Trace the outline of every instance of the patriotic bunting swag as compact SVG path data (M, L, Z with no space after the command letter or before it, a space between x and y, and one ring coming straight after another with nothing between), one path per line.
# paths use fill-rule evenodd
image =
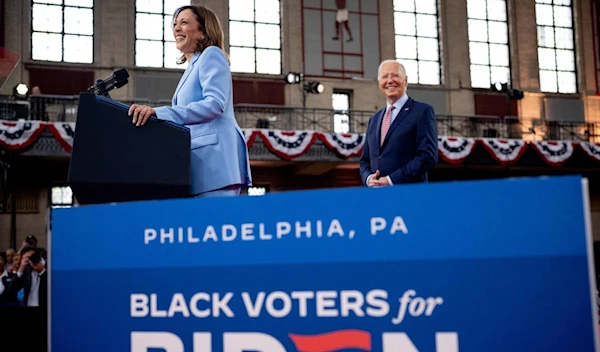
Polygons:
M36 141L46 126L40 121L26 121L21 120L14 122L0 121L0 146L12 150L17 150L28 146Z
M319 137L324 144L330 149L337 152L341 157L348 158L352 156L358 156L362 154L362 147L364 143L364 134L351 134L347 133L343 134L335 133L319 133Z
M447 137L440 136L438 139L438 143L439 153L442 158L449 163L454 164L460 164L470 154L473 149L475 145L475 139L471 138L467 138Z
M490 138L483 138L481 141L486 149L492 156L495 160L499 162L502 166L506 166L511 164L517 161L521 156L525 150L526 142L522 140L511 139L511 140L494 139Z
M75 123L71 122L69 123L59 123L49 124L48 127L58 141L69 154L72 150L73 140L74 139Z
M317 137L313 131L290 131L268 130L260 130L259 132L264 143L271 152L283 159L292 159L302 155L307 151L314 142Z
M259 135L258 131L256 130L243 129L242 131L244 135L246 143L248 148L251 148L254 143L254 142Z
M471 138L440 136L438 140L438 146L439 156L446 162L457 165L462 163L472 152L477 144L481 144L490 155L502 166L510 165L519 160L527 148L533 148L542 158L545 162L552 166L561 166L572 156L575 148L579 147L591 158L600 162L600 144L584 142L560 141L526 141L517 139ZM268 150L282 159L287 160L292 160L305 154L318 139L323 145L344 159L361 155L365 138L365 134L347 133L324 133L312 131L290 131L255 129L242 129L248 148L252 148L257 138L261 139ZM49 130L66 152L71 153L75 131L75 122L58 122L24 121L0 121L0 148L16 151L26 148L36 142L45 129Z
M582 142L580 145L583 150L591 157L598 161L600 161L600 146L599 144Z
M571 156L574 150L572 142L568 141L534 141L531 143L538 152L547 163L553 166L559 166L565 163Z

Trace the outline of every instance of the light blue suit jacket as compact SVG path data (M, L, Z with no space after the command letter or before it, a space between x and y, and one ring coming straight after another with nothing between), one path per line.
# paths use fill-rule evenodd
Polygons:
M215 46L210 46L201 53L194 53L177 87L172 100L172 106L154 108L158 119L171 121L189 127L191 137L191 195L219 189L232 185L241 184L243 189L251 184L251 173L247 146L242 132L234 116L232 90L232 79L228 61L222 50Z

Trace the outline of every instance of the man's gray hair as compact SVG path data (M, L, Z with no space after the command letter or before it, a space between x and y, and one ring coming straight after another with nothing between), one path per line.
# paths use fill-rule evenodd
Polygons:
M406 71L404 65L397 61L398 60L389 59L381 62L378 69L378 80L381 76L381 70L383 65L389 63L394 63L398 65L399 65L400 73L404 76L402 77L406 77Z

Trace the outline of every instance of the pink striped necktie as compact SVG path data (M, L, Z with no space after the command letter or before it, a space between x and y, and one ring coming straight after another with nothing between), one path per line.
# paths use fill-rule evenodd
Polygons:
M395 107L391 105L386 112L383 118L383 119L381 127L381 135L380 146L382 146L386 136L391 124L391 117L392 111Z

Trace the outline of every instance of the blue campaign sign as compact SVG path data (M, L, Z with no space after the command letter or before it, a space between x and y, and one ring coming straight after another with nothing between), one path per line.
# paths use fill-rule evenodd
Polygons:
M597 343L594 276L591 270L591 242L587 183L577 176L415 185L375 189L359 188L281 193L257 197L218 198L140 202L54 210L51 243L51 343L53 351L209 352L213 351L310 352L353 351L411 352L520 351L594 351Z

